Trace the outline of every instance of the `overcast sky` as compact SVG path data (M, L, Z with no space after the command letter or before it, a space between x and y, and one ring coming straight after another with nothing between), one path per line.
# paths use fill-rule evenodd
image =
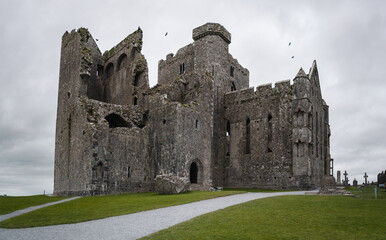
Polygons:
M96 1L66 0L60 1L0 0L0 189L0 194L25 195L52 193L53 189L55 128L61 39L64 32L81 27L87 27L93 36L99 39L98 44L102 52L111 48L140 26L144 32L142 52L148 60L150 85L156 85L158 60L192 42L192 29L208 22L219 22L232 34L231 53L239 62L250 71L250 87L294 78L301 67L308 73L314 59L317 61L323 97L330 107L331 143L331 155L335 160L335 170L348 171L350 182L355 178L362 184L365 171L369 176L369 181L376 181L377 174L386 168L386 1L365 0L361 1L223 1L196 0L188 1L142 1Z

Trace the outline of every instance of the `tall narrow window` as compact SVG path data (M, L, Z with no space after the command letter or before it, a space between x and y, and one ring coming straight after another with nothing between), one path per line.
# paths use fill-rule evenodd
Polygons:
M232 65L230 68L230 76L233 77L234 77L234 68Z
M229 120L227 120L226 125L226 139L225 143L226 155L227 157L230 156L230 127L231 129Z
M236 91L236 88L234 82L232 82L231 85L231 91Z
M113 63L109 63L106 67L105 74L106 72L106 77L108 78L112 76L114 70L114 66Z
M184 74L185 72L185 67L184 63L181 63L180 66L180 74Z
M133 98L133 104L134 106L137 105L137 100L138 100L136 96Z
M247 118L246 123L246 150L245 152L246 154L250 154L250 120L251 119Z
M230 124L229 119L226 124L226 136L230 136Z
M195 122L195 128L198 129L199 129L199 121L197 119Z
M140 85L140 82L143 72L137 71L139 72L136 72L133 83L134 86L136 87Z
M128 166L127 171L127 177L130 178L131 172L130 173L130 169L131 171L130 166Z
M319 125L318 112L316 112L315 125L316 129L315 127L315 134L316 136L315 135L316 143L316 157L319 157Z
M267 145L267 152L272 152L272 116L273 115L269 114L267 119L268 123L268 128Z
M102 179L104 174L103 168L103 164L104 163L100 162L97 164L96 171L96 178L98 179Z

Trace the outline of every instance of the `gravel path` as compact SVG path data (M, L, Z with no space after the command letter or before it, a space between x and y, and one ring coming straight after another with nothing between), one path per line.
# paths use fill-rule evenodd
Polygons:
M53 205L69 201L79 198L80 197L72 197L74 198L70 198L54 202L47 203L42 205L34 206L27 208L19 210L13 212L8 214L0 215L0 222L10 218L18 216L28 212L32 211L45 207L52 205Z
M0 228L0 239L29 239L27 240L42 239L81 239L85 240L90 239L136 239L167 228L174 225L191 219L197 216L238 204L257 199L268 197L286 195L304 195L305 191L299 191L295 192L258 193L247 193L217 198L181 205L141 212L120 216L80 223L42 227L18 229L4 229Z

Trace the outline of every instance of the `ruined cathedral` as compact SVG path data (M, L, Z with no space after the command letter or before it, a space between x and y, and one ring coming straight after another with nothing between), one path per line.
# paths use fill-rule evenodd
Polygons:
M322 98L317 65L314 61L308 73L300 69L292 82L285 81L253 87L249 87L249 72L229 52L231 34L220 24L208 23L192 30L194 42L178 50L176 54L169 54L158 64L158 83L153 87L149 86L147 61L141 53L143 32L140 28L128 36L116 46L102 54L90 33L84 28L65 33L62 38L56 131L54 195L87 195L154 191L154 178L161 174L169 174L189 178L193 190L205 190L212 186L240 188L308 189L321 186L323 177L332 175L333 161L330 156L329 143L330 132L328 106Z

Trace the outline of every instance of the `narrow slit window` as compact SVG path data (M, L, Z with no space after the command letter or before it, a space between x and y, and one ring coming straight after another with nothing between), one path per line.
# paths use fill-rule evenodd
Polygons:
M245 152L246 154L250 154L250 120L251 119L247 118L246 123L246 150Z
M226 136L230 136L230 123L231 122L227 121L226 128Z
M267 119L268 121L268 132L267 141L268 139L267 146L267 152L272 152L272 116L273 115L269 114Z
M138 101L137 97L134 97L133 100L133 105L136 106L137 105L137 101Z
M185 67L184 63L181 63L180 66L180 74L184 74L185 72Z
M231 85L231 91L236 91L236 88L234 82L232 82Z

